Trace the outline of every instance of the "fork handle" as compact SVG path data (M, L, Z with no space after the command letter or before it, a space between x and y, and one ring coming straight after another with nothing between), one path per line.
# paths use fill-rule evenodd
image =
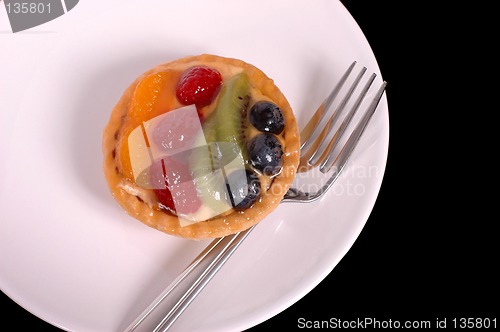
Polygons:
M167 331L176 320L209 282L239 246L246 238L255 226L244 231L231 235L216 239L209 244L203 251L139 316L136 320L125 329L125 332L152 332Z

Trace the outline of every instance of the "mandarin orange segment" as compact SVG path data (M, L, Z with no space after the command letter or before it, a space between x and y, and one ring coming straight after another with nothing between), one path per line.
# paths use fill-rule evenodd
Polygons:
M129 117L134 123L138 125L168 111L175 109L181 106L175 96L175 88L181 74L179 71L167 70L168 71L157 72L145 77L137 86L132 97L131 105L128 112Z

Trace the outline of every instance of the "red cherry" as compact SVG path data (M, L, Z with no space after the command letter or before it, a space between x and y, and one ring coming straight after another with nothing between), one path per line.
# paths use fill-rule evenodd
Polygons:
M212 102L219 90L222 83L222 78L219 72L215 69L202 66L196 66L188 69L183 73L176 87L176 95L178 99L182 104L187 105L195 104L199 108L207 105Z
M154 189L155 194L159 202L169 210L175 213L176 213L175 204L173 200L172 195L169 189L165 188L166 189Z
M150 172L151 182L155 188L154 191L157 197L158 201L168 209L175 213L187 214L196 212L200 208L201 204L194 185L192 175L187 165L173 158L165 158L156 162L151 165Z

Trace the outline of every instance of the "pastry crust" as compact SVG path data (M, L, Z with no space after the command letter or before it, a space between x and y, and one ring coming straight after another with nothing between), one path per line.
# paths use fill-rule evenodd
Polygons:
M299 133L296 119L288 102L273 80L269 78L260 70L252 65L237 59L228 58L207 54L193 56L158 65L137 78L126 90L112 111L108 123L103 133L104 173L110 190L113 196L128 214L149 226L165 233L189 239L216 238L242 231L258 223L277 207L292 183L295 176L299 160ZM127 129L131 120L128 114L136 88L143 79L152 74L172 70L183 70L196 65L204 65L220 70L223 77L229 73L243 70L247 72L252 88L260 91L262 97L272 101L280 107L284 115L286 123L284 130L280 135L283 151L283 167L281 172L272 178L267 189L262 191L261 196L255 204L246 210L240 211L233 210L228 214L218 216L206 221L202 221L185 226L181 226L177 217L153 206L152 202L155 198L152 190L137 188L124 170L120 157L120 152L128 134Z

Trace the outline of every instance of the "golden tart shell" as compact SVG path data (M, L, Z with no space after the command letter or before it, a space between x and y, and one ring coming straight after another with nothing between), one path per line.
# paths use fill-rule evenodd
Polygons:
M136 79L125 91L112 111L103 133L104 173L110 190L113 196L128 214L145 224L160 231L176 236L192 239L215 238L228 235L245 230L259 222L268 215L278 206L294 179L299 161L299 133L296 120L288 101L272 80L256 67L243 61L236 59L207 54L188 57L159 65L149 70ZM268 190L262 190L260 199L249 208L242 211L234 211L230 214L218 216L206 221L199 222L185 226L180 225L177 216L155 208L151 202L155 198L151 190L135 188L133 181L125 173L121 157L122 146L126 140L127 132L125 128L130 128L130 123L134 121L129 117L129 110L133 101L135 91L138 85L145 78L153 74L174 70L181 71L195 65L202 65L217 69L221 72L223 79L233 71L246 71L253 89L257 89L265 99L272 101L280 107L285 117L285 127L280 136L283 147L283 167L281 172L272 179Z

